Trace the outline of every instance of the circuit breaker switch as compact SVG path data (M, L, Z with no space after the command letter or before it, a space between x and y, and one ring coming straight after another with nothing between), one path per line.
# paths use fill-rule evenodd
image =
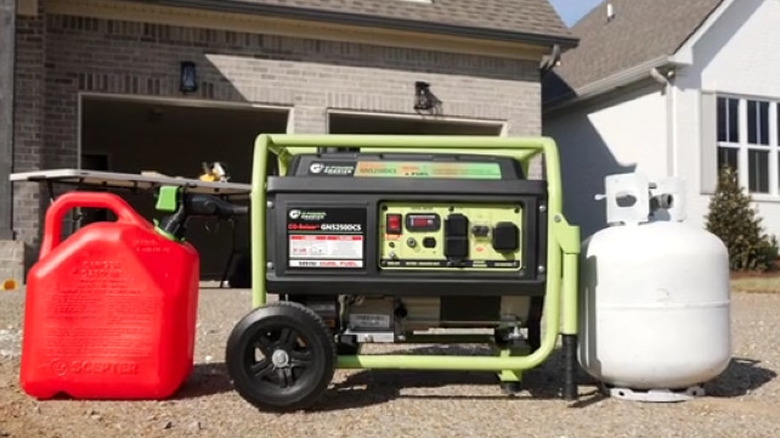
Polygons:
M490 227L486 225L478 224L480 225L474 225L472 228L472 232L475 237L487 237L489 233L490 229Z

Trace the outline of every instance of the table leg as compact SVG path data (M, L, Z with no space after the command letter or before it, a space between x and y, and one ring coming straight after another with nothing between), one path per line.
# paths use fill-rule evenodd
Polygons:
M219 288L223 288L223 286L226 281L229 274L229 271L234 259L236 251L236 229L235 222L232 218L228 219L231 225L231 243L230 254L228 260L226 264L220 281Z

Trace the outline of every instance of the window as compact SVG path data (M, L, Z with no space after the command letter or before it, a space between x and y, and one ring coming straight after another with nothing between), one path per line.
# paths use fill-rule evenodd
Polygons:
M748 125L748 143L753 144L769 145L769 118L768 116L769 102L763 101L748 100L747 103L748 113L748 117L747 121Z
M738 109L739 99L719 97L717 102L718 112L718 142L726 142L737 143L739 142L738 119Z
M740 182L744 186L752 193L780 195L780 176L777 172L780 168L780 154L778 154L778 123L780 123L780 113L777 102L755 99L719 96L717 100L717 165L719 169L727 165L736 171Z
M726 166L730 167L738 172L739 132L738 114L739 100L732 98L718 97L717 102L718 122L717 120L718 132L718 169Z

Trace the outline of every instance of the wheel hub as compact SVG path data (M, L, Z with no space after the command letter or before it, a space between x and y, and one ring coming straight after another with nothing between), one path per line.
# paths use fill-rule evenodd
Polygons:
M273 352L271 359L273 365L278 368L285 367L289 365L289 356L287 352L281 349L278 349Z

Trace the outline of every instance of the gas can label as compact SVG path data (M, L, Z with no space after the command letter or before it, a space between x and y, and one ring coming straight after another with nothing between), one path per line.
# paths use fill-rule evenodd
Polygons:
M364 267L365 236L366 222L366 210L362 208L319 208L308 207L304 208L290 208L287 212L288 252L288 267L295 268L322 268L359 269Z

